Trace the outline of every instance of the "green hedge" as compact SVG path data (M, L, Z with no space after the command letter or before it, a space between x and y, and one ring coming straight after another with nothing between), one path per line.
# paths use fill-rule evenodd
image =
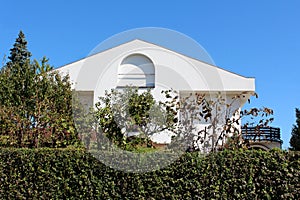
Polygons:
M82 150L58 149L10 149L2 148L0 152L0 199L300 199L300 155L296 153L291 153L280 151L265 152L261 151L226 151L205 156L200 156L196 153L186 154L164 169L142 174L128 173L117 171L100 163L92 156Z

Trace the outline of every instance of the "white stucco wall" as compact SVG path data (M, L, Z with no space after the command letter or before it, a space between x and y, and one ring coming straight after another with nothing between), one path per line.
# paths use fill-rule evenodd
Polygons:
M154 97L158 100L163 100L161 91L167 89L173 89L182 93L196 92L207 93L207 97L221 91L229 100L233 95L245 92L245 99L241 101L237 107L241 107L249 97L255 90L255 82L254 78L247 78L227 71L217 67L183 55L153 44L138 40L135 40L107 50L78 61L69 64L58 69L57 70L64 74L68 73L73 84L74 89L81 92L81 95L84 101L93 101L87 104L92 105L97 102L99 96L104 96L105 90L109 90L117 87L120 70L120 66L124 63L124 59L131 55L143 55L153 63L155 74L154 73L155 86L152 90ZM157 142L162 143L170 141L170 137L164 136L163 138L161 135L157 138Z
M81 91L94 91L95 96L94 100L97 100L97 97L103 95L105 90L115 88L118 80L116 74L118 74L118 69L123 60L130 55L135 54L141 54L146 56L154 63L155 69L155 90L159 90L167 88L171 88L182 91L189 91L193 90L200 91L230 91L234 92L245 91L255 91L254 78L246 78L194 59L152 44L138 40L133 41L108 50L67 65L57 70L70 74L71 80L74 81L74 89Z

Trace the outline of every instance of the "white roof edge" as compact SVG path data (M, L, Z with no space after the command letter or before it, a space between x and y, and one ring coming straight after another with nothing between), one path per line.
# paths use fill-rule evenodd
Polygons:
M61 66L55 69L59 69L69 66L67 65L76 64L74 63L79 62L91 57L95 56L102 53L119 47L135 41L140 41L144 42L146 41L143 41L139 39L134 39L129 41L116 46L111 47L99 52L89 55L83 58L81 58L77 60L71 62ZM148 42L147 42L146 43L152 44Z
M135 42L137 41L142 42L156 46L170 51L174 53L176 53L182 56L184 56L195 61L203 63L211 67L214 67L225 72L228 72L237 76L239 76L248 79L254 79L254 77L247 77L233 72L222 68L218 66L214 65L211 64L200 60L192 57L175 51L165 47L146 41L145 41L141 39L134 39L129 41L113 47L109 48L106 49L97 53L92 54L85 57L72 62L66 64L57 68L55 68L55 70L65 68L63 67L68 67L68 65L74 64L78 62L82 61L85 59L95 56L99 54L119 47L130 43Z

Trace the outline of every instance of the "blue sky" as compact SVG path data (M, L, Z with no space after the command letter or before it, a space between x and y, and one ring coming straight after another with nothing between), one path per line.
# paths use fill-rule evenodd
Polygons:
M84 57L98 44L109 37L120 32L130 29L144 27L162 27L175 30L185 34L194 39L204 47L217 65L225 69L242 75L256 78L256 86L259 98L252 101L251 106L266 106L275 110L275 120L273 125L281 128L284 148L288 147L292 125L295 123L295 108L300 106L300 88L299 84L300 70L299 60L300 56L300 1L295 0L281 1L237 1L228 0L224 1L209 0L205 1L198 0L182 1L153 1L101 1L97 0L83 1L53 1L2 1L0 16L0 56L8 55L20 29L23 30L29 43L29 50L33 53L33 57L38 59L46 56L50 59L50 63L56 67L66 64Z

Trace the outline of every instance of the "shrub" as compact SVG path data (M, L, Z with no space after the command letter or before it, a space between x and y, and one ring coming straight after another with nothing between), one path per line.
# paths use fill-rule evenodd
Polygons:
M127 173L115 170L102 164L89 154L80 149L14 149L2 148L0 152L0 199L7 199L192 199L300 199L300 154L281 151L264 152L260 151L225 151L202 156L197 153L187 153L166 168L151 172L141 174Z

